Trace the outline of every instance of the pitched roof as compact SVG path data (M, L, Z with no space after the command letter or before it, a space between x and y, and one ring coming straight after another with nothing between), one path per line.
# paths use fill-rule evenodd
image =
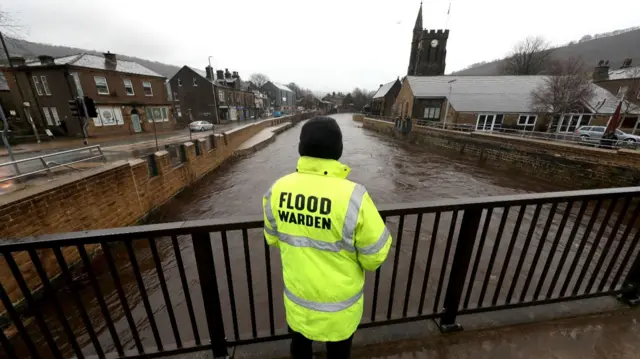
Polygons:
M384 97L393 86L397 80L395 80L381 86L374 95L373 98L379 98Z
M521 113L532 112L530 95L533 90L544 83L546 76L535 75L532 76L408 76L409 85L415 97L450 97L451 104L456 111L469 112L488 112ZM614 113L618 102L615 96L599 86L592 84L594 91L594 96L587 104L595 113L609 114Z
M206 77L206 71L201 70L190 66L185 66L195 72L202 77L208 80Z
M286 86L284 85L273 82L274 85L281 90L287 91L290 92L294 92Z
M0 91L9 91L9 88L8 83L3 73L1 71L0 74Z
M72 55L53 59L56 65L65 65L103 70L113 70L117 72L165 78L163 76L135 62L117 59L114 67L108 66L105 63L105 58L100 56L84 53ZM29 66L43 66L39 59L25 63Z
M609 80L618 80L625 79L640 78L640 65L635 67L630 67L618 69L610 70L609 73Z

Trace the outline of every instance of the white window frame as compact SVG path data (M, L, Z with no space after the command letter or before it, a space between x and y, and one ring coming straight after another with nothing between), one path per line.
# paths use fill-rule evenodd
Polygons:
M123 83L125 88L125 92L127 96L135 96L135 93L132 82L130 79L123 79ZM131 89L131 93L130 93L126 90L129 88Z
M110 95L107 78L103 76L94 76L94 82L96 86L96 90L98 95ZM104 80L104 87L106 87L106 92L102 92L100 91L101 87L99 86L102 86L98 84L100 78Z
M53 126L53 123L52 118L49 112L49 108L47 107L42 107L42 109L46 122L48 126Z
M517 125L519 129L521 129L525 131L529 130L533 131L535 128L537 121L538 116L537 115L525 114L520 114L517 121ZM520 122L523 118L525 119L524 123ZM531 118L533 118L533 123L530 123Z
M193 82L193 87L198 87L197 78L195 77L194 76L192 80Z
M218 95L220 103L225 102L225 95L224 91L220 90L218 90Z
M178 78L177 81L179 87L182 87L183 86L181 78Z
M594 116L593 114L589 113L568 113L561 115L558 121L555 133L574 133L575 129L579 128L583 126L591 126L590 123ZM569 121L573 120L575 116L577 116L577 120L573 130L570 130L571 122L567 125L565 131L561 131L561 127L568 116ZM584 116L589 116L589 121L586 123L582 123Z
M477 117L475 129L477 131L482 131L491 132L497 129L501 129L504 122L505 117L505 113L481 113L477 115ZM479 120L481 116L485 116L485 121L483 124L483 128L481 129L478 128L479 124ZM491 117L491 124L489 128L487 130L487 126L486 124L489 117ZM498 116L502 116L502 120L499 124L495 124ZM498 125L498 127L495 126Z
M145 95L145 96L150 97L154 96L153 95L153 89L150 81L144 81L142 82L143 86L143 91ZM150 91L150 94L147 94L147 86Z
M41 86L40 81L38 78L38 76L32 76L32 78L36 91L39 96L43 96L43 94L44 94Z
M163 122L168 122L169 115L169 111L168 107L164 106L151 106L147 107L149 110L145 110L148 123L149 122L154 122L158 123ZM159 110L160 112L160 116L159 118L155 118L155 114L154 110ZM149 118L149 112L150 110L151 116L153 118Z
M61 123L58 112L56 107L50 107L51 114L55 125L59 126Z
M48 83L46 76L40 76L42 87L44 91L44 92L47 96L51 96L51 92L49 88Z

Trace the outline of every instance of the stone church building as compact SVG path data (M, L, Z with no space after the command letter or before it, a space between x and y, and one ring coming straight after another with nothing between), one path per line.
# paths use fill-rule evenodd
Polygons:
M442 29L435 30L423 29L422 8L422 3L421 3L413 31L410 59L407 74L409 76L433 76L444 75L446 63L446 47L449 34L449 29L442 30Z

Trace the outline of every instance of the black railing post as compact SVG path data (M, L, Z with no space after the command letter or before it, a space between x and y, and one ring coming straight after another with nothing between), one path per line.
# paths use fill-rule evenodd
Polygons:
M640 252L639 252L623 284L622 289L623 293L619 296L619 300L631 306L635 306L640 304ZM632 250L632 248L628 250Z
M444 312L440 321L440 331L443 333L449 333L463 330L462 326L455 322L471 258L482 214L482 207L470 207L464 211L448 283L444 303Z
M213 254L210 236L208 232L193 232L192 237L194 251L203 299L208 330L213 352L214 358L224 358L228 357L222 312L215 269Z

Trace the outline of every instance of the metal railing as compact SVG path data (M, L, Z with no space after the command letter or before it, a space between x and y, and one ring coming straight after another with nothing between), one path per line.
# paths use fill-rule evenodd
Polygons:
M446 123L433 121L417 120L416 123L417 126L438 128L464 132L479 132L492 133L517 137L551 141L557 141L575 145L576 144L595 147L618 148L626 148L635 149L639 147L639 143L621 140L609 140L597 138L592 138L573 132L547 132L528 130L522 130L510 128L505 128L501 126L496 126L492 129L482 130L477 129L475 124L462 124Z
M215 357L224 357L228 347L289 338L283 311L281 266L276 249L269 248L263 239L261 216L224 220L204 220L40 236L10 243L2 240L0 251L9 268L0 288L0 297L8 320L0 334L0 343L9 358L60 358L115 354L122 358L152 358L211 349ZM362 328L438 318L442 332L460 330L458 316L470 314L617 295L635 302L640 294L640 187L532 194L383 206L381 212L394 239L387 261L376 272L367 272ZM6 288L19 288L32 321L22 316L19 306ZM30 259L33 270L24 269ZM10 339L3 333L15 333Z
M0 163L0 169L7 167L13 169L14 174L6 177L0 177L0 183L24 178L45 172L49 175L53 175L53 171L60 168L70 168L77 169L70 166L74 164L100 159L106 163L106 159L99 145L94 145L75 149L46 154L41 156L33 157L4 163ZM68 156L72 157L85 151L88 152L88 157L84 157L79 159L73 158L68 162L62 162L62 160L52 161L46 161L49 159L61 156ZM24 167L32 167L25 172ZM97 150L97 155L93 153ZM23 169L19 168L23 164Z
M395 123L396 119L398 119L398 117L382 116L378 115L374 115L368 114L370 115L365 115L365 117L375 119L384 121L389 122Z

